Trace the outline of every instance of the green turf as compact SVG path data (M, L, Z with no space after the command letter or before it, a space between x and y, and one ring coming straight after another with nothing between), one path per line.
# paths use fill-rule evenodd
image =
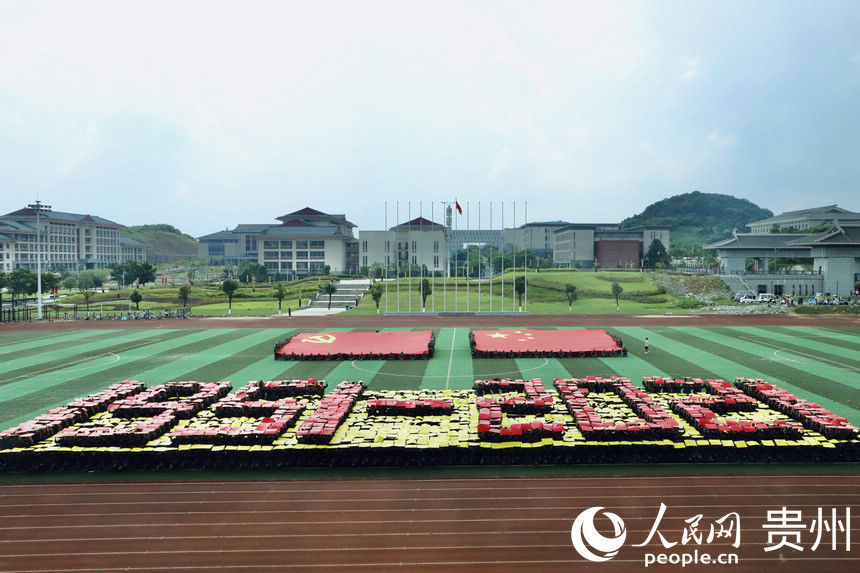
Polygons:
M12 426L77 397L95 392L123 379L135 379L150 385L170 380L231 381L235 388L255 379L326 378L330 390L343 379L362 380L374 389L469 389L475 378L491 378L499 376L541 378L549 389L553 378L620 374L639 384L643 375L718 377L730 380L738 376L765 378L860 424L860 331L848 328L776 327L614 327L607 330L621 336L630 352L627 357L599 358L568 358L472 359L468 344L468 327L436 329L436 355L429 361L323 361L297 362L273 360L274 343L296 332L288 329L170 329L65 331L38 338L30 333L0 333L0 429ZM644 354L643 337L650 338L651 352Z

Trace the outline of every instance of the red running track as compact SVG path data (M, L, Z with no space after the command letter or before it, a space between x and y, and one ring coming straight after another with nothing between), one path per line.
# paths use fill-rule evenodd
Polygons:
M546 330L516 329L518 330L474 330L475 349L480 352L505 352L520 353L547 352L562 353L594 351L617 351L622 348L603 330L570 330L566 331Z
M736 476L536 477L392 479L260 480L122 482L0 485L0 571L258 571L262 570L439 571L571 571L624 572L644 569L644 553L664 551L657 538L641 549L630 546L645 539L662 501L669 507L659 529L670 541L679 541L685 519L703 513L703 525L733 510L741 515L742 539L737 551L725 541L699 547L700 552L737 552L740 563L729 567L687 567L686 571L768 572L857 571L860 565L859 549L832 551L827 537L814 553L810 549L813 538L807 531L801 541L804 552L784 549L766 553L765 512L785 506L811 518L818 508L852 508L852 515L859 516L860 477L851 475L740 475ZM570 531L573 520L582 510L600 505L624 518L629 540L614 559L603 563L586 562L572 548ZM860 542L860 516L851 521L855 545ZM658 571L677 571L681 568L667 565L652 568Z
M286 345L278 350L278 354L287 356L294 355L306 356L311 355L335 356L340 354L353 355L389 355L394 354L415 355L427 354L432 335L432 330L423 330L419 331L391 332L304 332L294 335Z

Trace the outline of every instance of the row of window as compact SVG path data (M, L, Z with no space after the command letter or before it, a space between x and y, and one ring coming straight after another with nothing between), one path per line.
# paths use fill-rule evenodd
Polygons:
M293 251L264 251L263 256L264 260L272 260L293 259ZM325 251L295 251L295 259L325 259Z
M405 241L403 242L398 242L398 250L409 250L409 241ZM361 248L364 253L368 252L368 241L364 240L361 243ZM434 241L433 246L433 252L438 254L439 250L439 241ZM418 250L417 241L412 240L411 243L411 250L416 251ZM390 251L390 241L385 241L384 249L386 253Z
M295 270L292 262L282 262L272 261L264 263L265 268L269 271L283 273L291 272L294 270L298 272L304 272L309 270L316 271L323 271L325 266L324 262L304 262L300 261L295 263Z
M295 241L295 248L299 249L316 248L324 248L326 242L322 240L315 240L311 241L303 240L295 240L297 241L287 240L278 241L272 240L263 240L263 249L292 249Z

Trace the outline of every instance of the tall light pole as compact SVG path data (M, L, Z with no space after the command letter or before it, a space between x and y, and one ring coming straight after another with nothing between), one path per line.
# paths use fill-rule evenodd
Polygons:
M41 264L42 260L41 239L40 212L50 212L51 206L42 204L38 199L34 203L27 206L36 212L37 247L37 319L41 321L43 317L42 304L42 297Z

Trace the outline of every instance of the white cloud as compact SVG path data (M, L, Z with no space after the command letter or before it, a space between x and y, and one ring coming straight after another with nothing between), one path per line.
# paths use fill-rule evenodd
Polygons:
M699 58L698 56L694 58L688 57L682 58L682 63L684 67L684 70L681 77L685 80L693 80L699 76Z
M707 136L708 143L716 147L725 148L733 146L737 144L737 139L734 135L728 134L724 135L719 132L720 131L714 130Z

